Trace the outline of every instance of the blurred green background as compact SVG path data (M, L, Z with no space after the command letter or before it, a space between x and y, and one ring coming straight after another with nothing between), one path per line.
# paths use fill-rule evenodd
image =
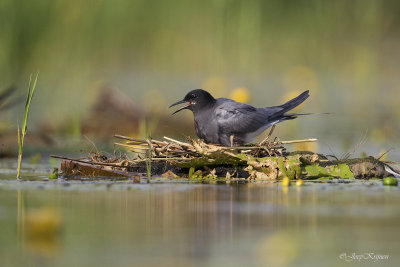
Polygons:
M104 88L113 88L142 110L169 116L168 105L180 99L189 89L204 88L219 97L230 97L241 88L238 98L257 106L277 105L308 88L312 96L299 110L306 112L330 112L334 114L312 116L281 124L276 132L284 139L318 137L320 147L313 149L341 151L352 148L367 131L368 138L367 147L387 149L398 144L400 125L400 52L400 2L372 0L300 1L275 0L271 1L254 0L250 1L218 0L207 1L193 0L150 1L146 0L94 0L90 1L72 0L1 0L0 5L0 88L16 85L19 95L25 95L30 73L40 72L37 91L31 106L30 127L31 132L47 129L58 129L78 136L84 133L82 123L90 113ZM14 131L23 111L22 105L1 114L0 121ZM186 112L165 120L156 120L156 125L185 121L192 127L191 114ZM162 128L154 126L152 136L163 136Z

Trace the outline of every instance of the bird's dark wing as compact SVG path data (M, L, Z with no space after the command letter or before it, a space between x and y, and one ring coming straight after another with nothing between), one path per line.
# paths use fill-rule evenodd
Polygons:
M225 134L232 134L240 136L256 131L263 127L269 123L268 118L268 114L261 109L256 108L246 104L240 103L227 99L218 99L220 102L215 110L215 114L219 128L219 132Z

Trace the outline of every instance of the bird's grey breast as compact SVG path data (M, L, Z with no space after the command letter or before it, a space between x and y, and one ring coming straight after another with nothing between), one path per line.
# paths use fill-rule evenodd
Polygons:
M194 113L195 130L198 137L204 140L209 143L218 143L218 127L217 122L213 114L214 109L207 109L202 111Z

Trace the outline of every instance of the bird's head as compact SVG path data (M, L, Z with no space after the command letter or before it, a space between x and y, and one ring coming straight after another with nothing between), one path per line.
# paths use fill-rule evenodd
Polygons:
M200 89L195 89L186 94L186 95L183 100L177 102L173 104L168 108L170 108L176 105L186 103L186 105L182 107L175 111L172 115L184 109L189 109L194 113L211 104L215 101L214 97L211 94L204 90Z

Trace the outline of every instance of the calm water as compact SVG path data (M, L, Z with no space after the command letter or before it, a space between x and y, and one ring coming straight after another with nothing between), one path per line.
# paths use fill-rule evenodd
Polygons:
M345 264L400 266L400 233L399 229L400 215L400 192L398 187L382 187L379 182L362 182L347 184L323 184L309 183L302 187L283 188L278 184L190 184L184 181L176 182L157 182L150 184L135 184L124 181L115 182L105 181L45 181L45 174L25 175L39 180L15 182L13 171L4 167L0 175L0 266L327 266L343 266L346 260L352 262ZM372 260L366 253L388 255L390 259ZM352 253L368 258L358 260L352 257ZM52 226L60 231L51 231Z

